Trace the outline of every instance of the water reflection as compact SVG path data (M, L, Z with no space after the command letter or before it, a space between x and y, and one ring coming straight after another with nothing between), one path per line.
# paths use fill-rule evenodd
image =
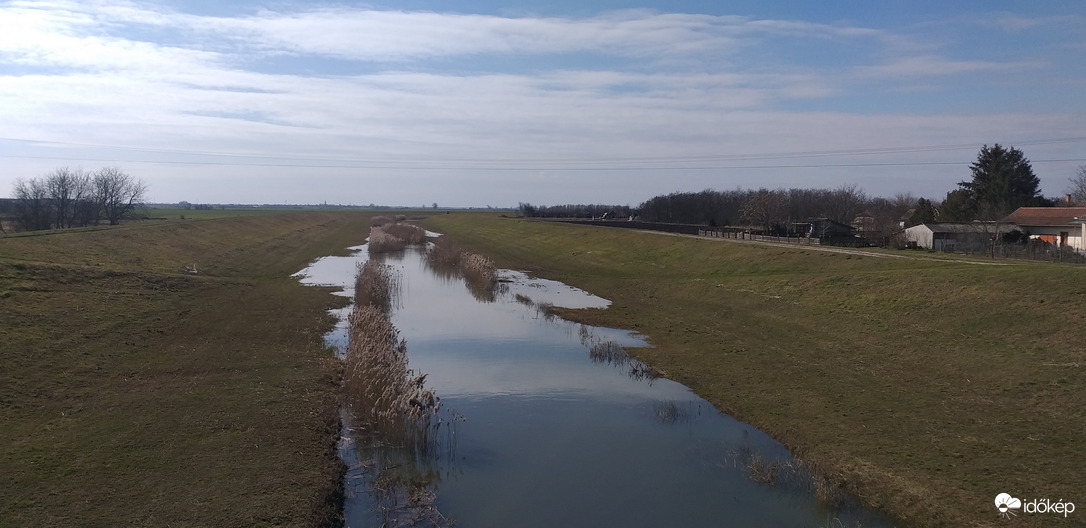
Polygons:
M417 250L385 260L401 270L401 304L390 317L407 342L411 368L429 374L428 383L448 406L464 418L455 429L454 448L433 470L434 480L427 485L439 492L423 501L463 527L646 526L835 526L842 525L887 526L886 520L846 499L821 500L815 482L781 445L753 427L723 415L684 386L665 378L631 377L631 365L641 365L625 351L646 343L634 332L580 325L541 314L538 306L606 307L607 301L553 281L543 281L505 270L500 276L503 287L481 301L456 275L431 273ZM375 501L364 489L347 506L348 526L372 526ZM324 270L353 271L355 266L321 260L305 271L307 283L350 284L351 278L327 276ZM369 472L365 463L377 455L354 453L355 473ZM344 338L331 335L329 344L341 343ZM352 259L366 259L364 251Z

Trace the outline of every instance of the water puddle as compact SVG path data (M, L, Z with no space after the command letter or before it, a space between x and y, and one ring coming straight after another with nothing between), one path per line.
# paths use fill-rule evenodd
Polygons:
M505 270L494 296L474 295L459 278L431 273L418 249L399 254L377 257L400 272L401 297L390 318L407 342L411 369L428 374L427 385L435 390L453 417L437 450L423 460L359 448L348 424L341 454L352 468L345 483L347 527L440 526L447 519L462 527L695 526L872 527L891 526L884 518L843 496L818 499L817 483L783 446L755 428L724 415L684 386L659 377L624 354L624 347L646 346L634 332L580 325L549 316L543 305L602 309L610 302L560 283ZM321 258L298 275L305 284L340 286L350 291L358 264L369 258L362 245L353 256ZM406 494L416 494L422 507L390 523L386 503L373 490L386 484L378 468L408 468ZM346 309L340 326L325 338L328 344L342 349L346 342Z

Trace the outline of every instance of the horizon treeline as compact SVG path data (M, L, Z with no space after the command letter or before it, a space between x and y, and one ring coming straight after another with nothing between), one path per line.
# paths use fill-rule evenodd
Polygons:
M742 226L753 227L765 232L781 235L791 232L795 224L823 218L850 225L860 218L863 230L873 232L891 232L905 222L921 223L935 220L937 204L907 193L888 198L870 197L856 185L844 185L834 189L795 188L787 189L738 189L721 191L709 189L698 192L676 192L651 198L636 207L612 205L581 205L535 206L522 202L519 209L525 216L547 218L602 218L605 214L618 219L636 217L642 221L702 225L711 227Z
M56 169L43 177L17 180L14 186L12 199L5 204L11 210L5 212L18 230L27 231L70 228L97 225L103 221L113 225L130 216L143 204L147 190L147 184L116 167L106 167L94 172L65 167Z

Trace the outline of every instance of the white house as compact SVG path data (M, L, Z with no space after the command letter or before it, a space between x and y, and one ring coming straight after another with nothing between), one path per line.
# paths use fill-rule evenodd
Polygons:
M1000 221L1003 223L1012 223L1018 225L1019 229L1033 238L1061 247L1070 247L1081 252L1086 252L1086 207L1022 207Z

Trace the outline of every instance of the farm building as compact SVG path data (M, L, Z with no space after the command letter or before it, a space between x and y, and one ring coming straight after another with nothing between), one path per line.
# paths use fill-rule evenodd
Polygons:
M1005 224L1000 224L989 222L972 222L968 223L928 223L916 225L905 229L904 234L907 244L911 247L951 252L956 251L977 252L986 250L989 246L993 237L997 235L1002 236L1014 230L1016 226Z
M1055 246L1064 247L1070 247L1081 252L1086 251L1086 207L1021 207L1003 219L1001 223L1013 223L1024 233L1028 235L1033 239L1039 239Z

